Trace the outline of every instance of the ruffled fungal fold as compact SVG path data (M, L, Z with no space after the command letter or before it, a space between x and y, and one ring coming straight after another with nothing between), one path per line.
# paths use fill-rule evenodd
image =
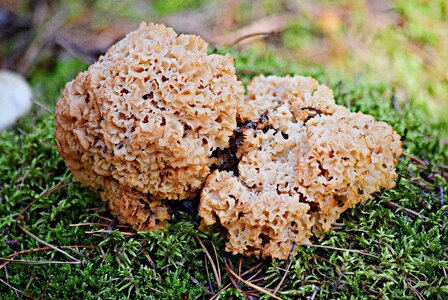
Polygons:
M301 76L286 77L270 76L266 77L261 75L252 80L247 87L247 97L238 105L238 120L242 122L255 121L264 113L269 112L269 121L272 127L286 132L288 125L292 122L304 122L309 118L321 114L332 114L338 109L346 109L336 105L334 101L332 90L324 85L320 85L314 78Z
M123 220L139 228L150 228L151 222L143 221L137 210L144 209L137 203L131 203L142 195L150 195L151 201L158 201L163 199L180 200L193 197L203 185L213 163L212 152L218 148L222 149L228 147L230 137L236 127L237 102L243 98L243 86L236 78L232 58L228 55L207 55L208 44L198 36L179 34L162 25L142 23L139 28L111 47L103 57L66 85L61 98L57 104L55 137L59 151L74 175L75 179L96 189L110 190L110 183L123 194L121 199L104 191L101 196Z
M248 255L286 259L296 243L306 243L313 234L329 230L342 212L371 197L372 193L383 188L389 189L394 187L394 180L397 176L394 169L402 150L399 135L388 125L361 113L351 113L344 107L336 105L330 90L313 79L299 76L281 78L259 76L248 85L248 95L238 108L238 120L248 122L253 126L243 126L242 139L235 153L239 160L237 174L217 170L209 176L202 191L199 210L203 227L219 222L227 231L228 241L226 245L228 251ZM258 126L262 118L269 118L263 129Z
M390 126L383 122L376 121L370 116L360 113L337 112L331 116L318 116L308 121L304 127L298 153L299 161L296 167L297 177L307 200L318 203L318 227L328 232L342 212L365 200L372 198L371 194L383 188L390 189L395 186L394 180L397 176L395 169L397 158L402 153L400 137Z
M94 64L67 84L57 104L55 138L59 151L77 180L97 190L114 215L137 230L151 231L165 226L171 213L167 200L191 199L200 193L199 214L202 218L201 228L218 223L226 229L228 240L225 248L232 253L286 259L294 250L295 245L308 242L311 237L330 230L342 212L371 197L373 192L394 187L395 167L402 151L400 137L390 126L361 113L354 113L336 104L331 90L310 77L296 76L290 77L258 76L248 85L246 98L241 82L237 80L231 56L207 55L207 43L197 36L178 34L164 25L144 24L114 45Z

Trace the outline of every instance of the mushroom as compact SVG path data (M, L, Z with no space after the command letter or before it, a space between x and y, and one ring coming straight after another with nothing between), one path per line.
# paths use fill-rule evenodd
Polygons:
M237 173L217 170L209 176L201 194L199 213L202 218L202 229L217 222L227 230L228 241L225 248L235 254L239 254L287 259L296 244L309 242L310 237L330 230L342 212L371 197L372 193L382 188L391 189L394 185L394 180L397 176L394 169L402 150L399 135L386 123L376 121L370 116L359 113L352 113L345 108L335 104L331 90L312 79L298 76L281 78L260 76L254 79L248 86L248 95L238 108L238 119L252 124L243 126L242 139L237 150L237 156L239 160ZM269 121L260 127L256 120L261 120L262 113Z
M230 137L236 127L237 102L243 98L244 90L242 84L236 78L232 58L228 55L207 54L208 44L198 36L179 34L162 25L142 23L139 28L114 45L95 63L67 84L57 104L55 137L59 151L77 180L101 192L101 196L117 217L139 229L151 230L162 224L169 216L162 200L182 200L194 197L203 185L215 160L212 156L214 150L228 147Z

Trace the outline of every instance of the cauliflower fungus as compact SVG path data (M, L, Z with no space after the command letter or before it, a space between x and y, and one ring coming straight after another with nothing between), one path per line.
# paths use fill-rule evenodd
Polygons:
M237 174L217 170L209 176L202 191L199 212L203 219L202 227L218 222L227 229L228 241L226 247L231 253L286 259L295 243L307 243L309 237L321 230L328 231L342 212L360 202L371 198L371 194L381 188L392 189L396 175L394 168L401 153L401 139L390 126L361 113L351 113L346 108L336 105L330 90L313 79L299 76L281 78L259 76L248 85L248 95L238 108L238 120L255 122L263 111L270 124L262 129L258 126L246 127L242 133L242 139L236 152L239 160Z
M179 34L162 25L144 24L114 45L85 72L78 74L75 80L67 84L57 104L55 137L59 151L77 180L101 191L102 198L121 219L137 228L155 228L149 217L153 215L159 223L168 218L165 207L156 213L144 209L147 205L154 211L163 204L162 199L180 200L193 197L202 186L215 159L211 157L213 150L226 148L236 126L237 102L243 98L244 90L242 84L236 78L232 57L206 53L208 45L199 36Z
M399 135L388 125L361 113L354 113L336 104L331 90L310 77L296 77L258 76L248 85L246 98L241 83L236 78L232 60L229 55L207 55L207 44L198 36L178 34L164 25L144 24L114 45L94 64L67 84L57 104L55 137L59 151L77 180L98 190L114 215L138 230L155 230L164 226L171 215L167 200L193 199L200 191L199 214L202 218L201 228L217 223L226 228L228 240L225 248L232 253L286 259L298 243L308 243L311 237L330 230L342 212L371 197L376 190L394 188L395 166L402 149Z

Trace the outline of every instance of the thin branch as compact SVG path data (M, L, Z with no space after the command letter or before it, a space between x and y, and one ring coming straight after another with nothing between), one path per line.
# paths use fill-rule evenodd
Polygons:
M69 226L73 227L88 226L97 226L106 227L110 225L108 224L103 223L89 222L81 222L83 223L70 224ZM118 224L119 225L115 225L115 227L120 228L132 229L131 228L131 226L126 225L122 225Z
M50 275L50 279L48 280L43 292L39 298L39 300L43 300L45 297L49 286L53 277L53 275Z
M113 231L111 230L99 229L101 230L87 231L84 233L88 234L92 234L105 233L109 233L109 234ZM117 231L124 236L129 237L131 237L137 235L137 233L133 232L127 232Z
M4 261L10 263L26 264L33 265L55 264L78 264L80 265L84 263L81 261L43 261L25 260L21 260L9 259L0 257L0 261Z
M246 285L254 289L258 290L258 291L267 295L275 299L280 300L281 300L281 298L266 290L250 282L245 280L237 274L230 268L226 262L225 261L225 266L227 271L237 279Z
M392 201L383 202L386 203L384 204L394 209L398 210L398 209L402 210L407 213L410 217L418 217L425 220L428 220L429 218L415 211L408 208L403 207L396 203Z
M243 276L244 276L250 273L259 267L264 264L265 261L262 261L253 266L249 269L245 271L245 272L240 275ZM220 290L214 295L210 299L210 300L214 300L215 299L223 292L230 287L231 283L228 284ZM256 274L249 279L250 280L260 272L257 272Z
M59 183L52 187L41 192L40 196L44 197L48 197L49 196L55 192L59 190L64 188L73 184L73 182L71 182L63 184L60 181Z
M213 272L215 276L217 282L217 286L220 287L222 283L220 273L219 274L218 269L213 261L213 260L210 254L200 238L199 237L195 235L195 238L199 243L204 250L206 255L210 262L212 267Z
M31 299L35 299L35 298L27 294L16 288L2 279L0 277L0 282L1 282L6 285L17 293L19 293L25 297Z
M17 222L17 226L25 233L40 243L45 245L63 254L74 261L78 263L80 263L80 261L74 257L69 254L65 251L44 241L36 236L30 232L28 230L18 223Z
M333 250L348 252L356 253L367 256L373 257L379 259L379 257L375 255L359 250L354 249L350 249L335 247L322 245L310 244L299 244L299 246L313 247L318 248L323 248Z
M238 38L234 41L231 43L230 47L233 47L237 45L243 41L249 38L260 36L268 36L280 33L276 31L271 31L269 32L263 32L253 33L242 36Z
M419 300L426 300L426 298L412 285L408 279L404 278L404 281L415 294Z
M239 290L240 292L244 294L243 290L242 289L235 280L235 278L231 275L230 274L229 279L230 279L232 284L233 284L235 288ZM228 267L226 261L225 264L226 270ZM244 298L247 299L247 297Z
M403 152L402 154L407 157L411 160L417 163L423 167L425 169L427 169L428 165L428 164L419 158L410 154L406 152Z
M277 286L274 290L273 294L277 294L281 286L285 280L288 274L292 264L292 254L294 250L296 244L295 240L292 244L288 258L287 267L280 281Z
M53 116L54 116L54 112L48 107L43 103L34 98L31 98L31 102L35 104L44 110L49 113Z
M155 263L154 262L149 254L146 250L147 249L142 248L141 252L144 254L152 268L155 269L156 269Z
M207 276L207 280L209 287L209 288L213 293L214 291L211 280L208 266L207 261L207 259L208 258L204 257L204 263L206 271Z
M15 256L44 251L52 250L54 248L48 247L42 247L40 248L36 248L15 252L8 257L10 258L15 257ZM95 249L99 247L95 245L75 245L73 246L61 246L58 248L62 249L66 249L81 248ZM1 270L1 266L0 268Z
M211 240L210 242L211 244L215 255L217 267L218 274L220 279L222 278L220 269L221 269L220 267L218 254L215 246L213 242ZM219 284L218 288L220 286Z

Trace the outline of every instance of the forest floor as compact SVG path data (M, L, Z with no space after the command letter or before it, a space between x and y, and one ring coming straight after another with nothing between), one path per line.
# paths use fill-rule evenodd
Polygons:
M293 1L204 1L194 0L158 1L60 1L34 1L33 7L26 1L17 1L0 10L1 38L8 42L0 44L1 66L23 73L32 85L38 105L12 129L0 134L0 294L2 299L28 298L43 299L268 299L270 294L282 299L338 299L343 298L448 299L448 97L448 8L445 1L315 1L305 1L299 6ZM333 230L310 246L299 246L297 255L286 261L233 256L225 251L225 236L211 229L205 233L198 230L199 217L185 213L177 213L166 230L150 233L133 231L125 225L116 223L95 192L75 182L56 148L53 137L55 104L66 82L72 79L109 46L143 20L163 22L182 32L193 32L203 35L218 53L230 53L234 58L238 76L246 85L256 74L277 75L298 74L312 76L333 89L337 103L368 114L392 125L403 138L405 155L401 157L397 168L399 177L396 189L375 193L374 198L344 213Z

